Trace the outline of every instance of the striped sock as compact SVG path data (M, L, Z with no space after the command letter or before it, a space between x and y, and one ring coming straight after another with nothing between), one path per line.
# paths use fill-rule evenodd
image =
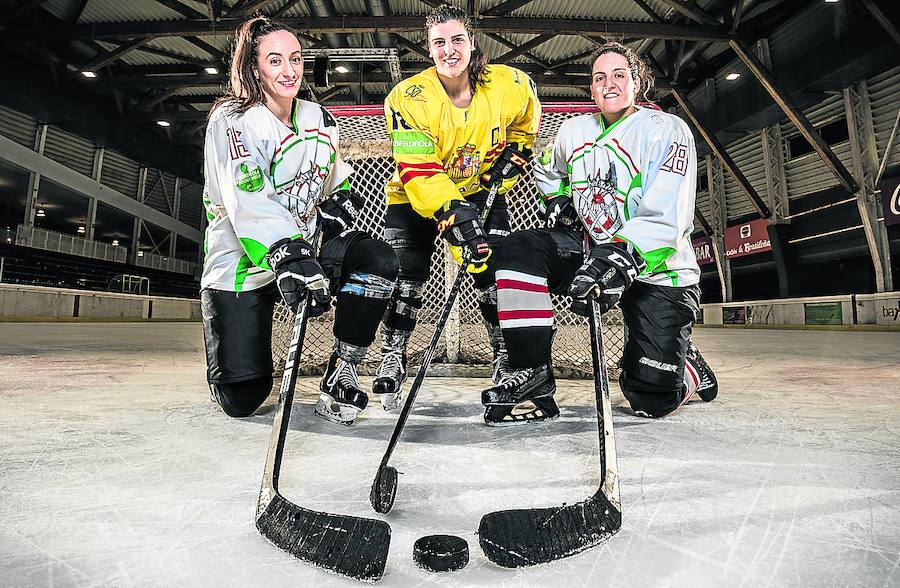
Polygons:
M499 321L507 346L511 368L516 369L536 366L546 362L549 357L554 317L552 303L546 278L512 270L497 270L496 275L498 310Z

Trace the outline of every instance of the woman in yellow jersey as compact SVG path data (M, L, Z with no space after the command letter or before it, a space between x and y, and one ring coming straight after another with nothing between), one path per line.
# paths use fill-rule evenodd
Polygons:
M479 306L491 332L495 358L494 376L498 379L504 353L498 323L491 251L510 230L505 194L518 178L530 155L540 119L540 107L534 83L523 71L504 65L490 65L475 36L472 21L463 10L443 4L430 13L425 24L429 52L435 66L397 84L385 100L385 113L396 169L387 187L386 240L392 245L400 261L399 283L385 317L383 360L372 387L389 409L399 404L401 387L406 377L405 361L406 345L415 326L417 309L422 305L421 290L429 275L429 265L439 231L452 247L471 249L473 262L469 267L479 294ZM485 227L477 219L489 187L497 181L502 184ZM496 170L512 168L504 176Z

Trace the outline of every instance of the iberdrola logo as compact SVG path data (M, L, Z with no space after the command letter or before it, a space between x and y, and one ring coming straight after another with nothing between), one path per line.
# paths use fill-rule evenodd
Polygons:
M246 192L258 192L264 187L264 181L263 174L261 169L258 165L251 163L248 167L248 164L243 162L238 165L236 186L240 190Z

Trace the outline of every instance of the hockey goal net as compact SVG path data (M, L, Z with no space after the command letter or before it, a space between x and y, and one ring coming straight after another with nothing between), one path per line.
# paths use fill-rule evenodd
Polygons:
M357 228L383 238L383 221L386 210L384 188L394 170L382 107L378 105L328 108L336 117L340 130L340 154L354 167L353 186L367 201L357 222ZM458 375L486 375L486 371L469 368L488 366L493 358L487 332L476 304L476 293L470 280L466 280L435 355L435 363L453 364L446 372ZM591 358L587 320L569 311L569 298L554 295L556 314L556 332L553 345L553 364L562 376L585 377L591 373ZM431 275L424 289L424 304L418 315L419 321L408 348L410 365L417 365L429 341L457 269L442 240L438 238L439 242L431 261ZM301 361L303 374L323 373L334 342L332 333L333 311L309 321ZM538 193L530 173L526 173L507 197L512 230L541 226L537 214ZM536 151L552 141L561 123L570 116L597 110L593 103L557 103L544 105ZM615 374L624 343L623 321L620 312L616 309L604 315L604 339L610 372ZM276 371L282 370L291 336L292 313L280 302L276 308L273 329L273 352ZM379 334L369 351L360 373L373 373L381 359Z

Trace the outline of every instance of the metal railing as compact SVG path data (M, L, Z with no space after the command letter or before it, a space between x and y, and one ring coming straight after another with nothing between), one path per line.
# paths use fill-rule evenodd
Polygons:
M162 256L157 254L142 252L138 252L135 261L135 265L145 267L184 274L193 276L195 274L197 264L176 258Z
M127 263L127 248L91 240L76 236L31 226L19 224L16 232L15 245L23 246L91 258L122 263Z

